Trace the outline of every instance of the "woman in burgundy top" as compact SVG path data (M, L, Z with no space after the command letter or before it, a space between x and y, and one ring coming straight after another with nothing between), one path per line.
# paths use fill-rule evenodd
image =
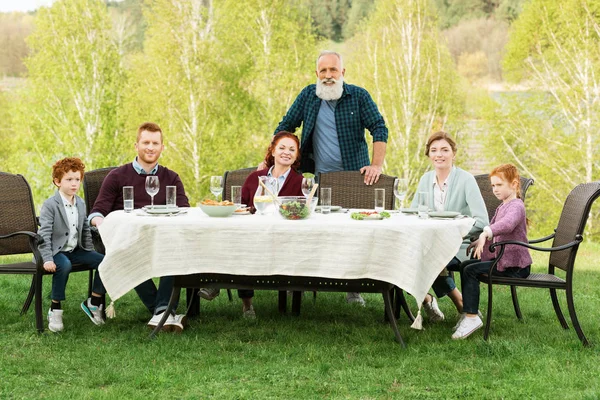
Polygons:
M274 135L267 150L264 161L266 168L254 172L249 175L242 187L242 203L247 204L253 214L256 210L253 201L256 190L258 186L258 176L271 176L279 180L279 196L303 196L301 188L302 180L302 175L295 170L300 164L300 146L299 139L293 133L282 131ZM247 318L254 318L255 314L252 303L252 299L254 295L254 290L243 290L239 289L238 296L242 299L243 305L243 315Z
M489 226L485 226L477 241L473 243L475 260L464 261L461 265L461 279L463 290L463 312L452 338L457 339L464 339L484 324L478 314L479 297L480 293L477 276L488 272L495 258L495 254L489 251L490 243L510 240L523 242L527 243L527 221L524 204L520 197L520 178L517 168L511 164L503 164L493 170L489 175L494 195L503 202L496 210ZM527 248L515 245L506 245L503 256L496 265L492 274L502 276L526 278L530 273L531 257Z
M252 213L256 211L253 200L258 184L258 176L271 176L279 180L279 196L303 196L301 186L303 176L295 170L300 164L300 156L299 139L293 133L282 131L274 135L267 150L264 161L265 168L251 173L246 179L242 188L242 203L248 205Z

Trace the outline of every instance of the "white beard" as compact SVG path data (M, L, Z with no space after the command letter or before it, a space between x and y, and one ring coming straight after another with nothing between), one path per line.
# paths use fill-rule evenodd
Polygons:
M316 87L316 94L320 99L325 100L337 100L342 97L343 89L343 76L341 76L340 79L336 80L332 78L330 79L325 79L321 80L317 78ZM334 85L329 86L324 84L323 81L334 82Z

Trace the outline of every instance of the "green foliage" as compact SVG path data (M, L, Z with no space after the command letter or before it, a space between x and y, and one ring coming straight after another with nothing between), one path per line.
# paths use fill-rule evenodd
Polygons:
M525 79L538 90L527 95L526 106L523 97L509 99L511 113L507 125L516 124L515 137L535 151L515 151L516 156L530 158L522 164L537 173L537 184L552 191L544 193L556 204L562 202L567 192L580 182L597 180L600 166L597 156L600 146L598 132L600 128L600 47L600 0L571 0L560 2L545 0L533 0L525 6L518 20L514 23L507 49L505 64L509 77L514 80ZM594 230L598 220L595 212L588 229Z
M520 12L522 7L526 0L433 0L439 14L440 19L439 24L442 29L446 29L456 25L463 21L484 18L492 18L507 22L511 22L516 19Z
M125 103L127 131L133 132L141 120L154 120L165 130L167 147L162 162L179 173L193 202L208 194L208 176L222 174L224 170L258 165L276 125L301 88L305 85L312 69L315 50L308 15L284 1L248 0L238 1L226 0L209 3L172 0L155 0L148 3L144 16L148 24L144 53L134 57Z
M28 51L25 41L25 37L30 34L33 28L33 17L27 14L17 13L4 14L0 12L0 77L5 76L24 76L26 69L23 60L27 55Z
M387 174L407 176L411 186L415 186L423 172L429 168L429 163L424 154L425 139L433 132L443 128L455 135L458 128L455 122L462 110L461 94L458 89L458 78L447 50L440 42L435 14L426 0L409 1L377 1L375 10L361 28L361 33L351 41L352 52L349 59L356 60L352 66L348 66L346 76L361 83L368 89L385 118L389 131L385 170ZM445 125L446 120L453 121L454 126Z
M27 83L13 109L15 131L19 133L19 153L15 156L22 158L27 167L28 177L35 193L47 193L51 165L58 159L65 156L78 156L82 158L88 169L108 165L113 153L106 149L118 149L120 127L117 120L117 114L120 109L120 93L123 81L118 54L111 39L110 24L106 7L101 0L74 0L57 2L52 7L40 9L36 17L36 28L27 41L31 49L31 56L25 61L29 71Z

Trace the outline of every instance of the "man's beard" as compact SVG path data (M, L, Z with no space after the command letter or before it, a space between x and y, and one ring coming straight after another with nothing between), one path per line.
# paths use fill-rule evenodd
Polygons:
M317 78L316 89L316 94L320 99L325 100L337 100L342 97L343 89L343 75L338 79L328 78L321 80ZM333 82L333 85L325 85L325 82Z

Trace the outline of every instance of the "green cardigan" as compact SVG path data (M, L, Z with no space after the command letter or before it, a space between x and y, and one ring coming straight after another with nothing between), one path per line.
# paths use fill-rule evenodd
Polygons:
M489 225L489 219L484 201L478 186L473 175L457 167L453 167L448 180L448 191L446 197L444 211L456 211L475 219L474 226L464 240L460 250L456 257L463 261L468 259L465 251L470 243L470 237L474 236L478 237L485 226ZM424 174L420 179L416 193L425 192L429 192L430 209L434 210L434 205L433 182L435 174L434 169ZM418 207L416 194L410 206L414 208Z

